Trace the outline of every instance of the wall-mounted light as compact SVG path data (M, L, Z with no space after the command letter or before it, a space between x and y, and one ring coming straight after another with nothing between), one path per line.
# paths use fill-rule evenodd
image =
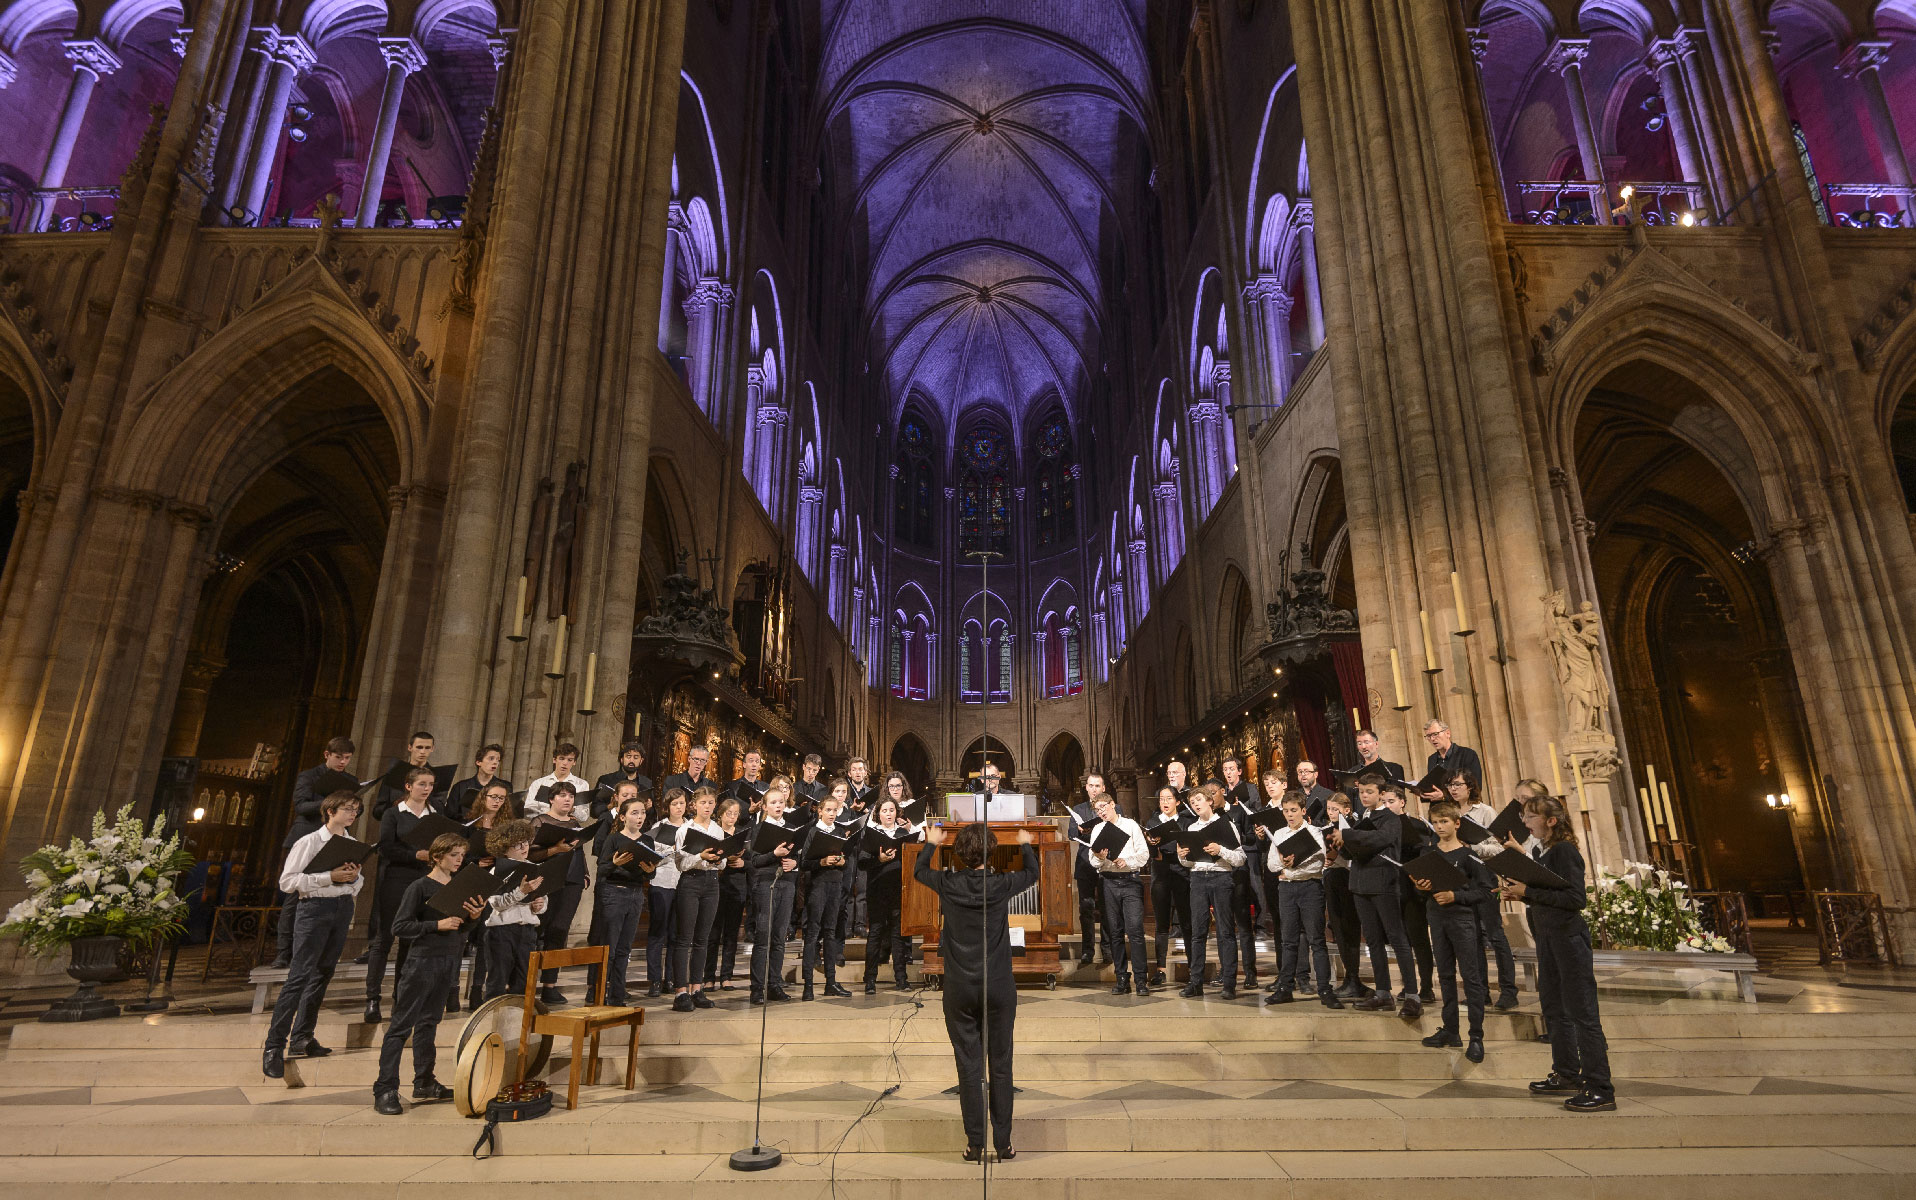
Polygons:
M203 820L205 813L204 807L196 807L193 811L192 816L192 821L197 822Z
M1765 800L1767 807L1774 810L1786 810L1791 804L1791 799L1787 792L1767 794Z

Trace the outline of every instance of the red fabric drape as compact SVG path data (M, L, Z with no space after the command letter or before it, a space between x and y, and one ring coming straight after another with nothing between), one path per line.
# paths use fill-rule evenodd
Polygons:
M1343 711L1356 709L1358 714L1358 728L1370 728L1371 715L1368 709L1368 696L1361 643L1357 641L1341 641L1332 644L1332 657L1342 699Z
M1328 728L1321 708L1322 697L1300 689L1292 694L1292 702L1306 758L1318 766L1320 773L1320 782L1327 786L1334 786L1331 776L1333 760Z

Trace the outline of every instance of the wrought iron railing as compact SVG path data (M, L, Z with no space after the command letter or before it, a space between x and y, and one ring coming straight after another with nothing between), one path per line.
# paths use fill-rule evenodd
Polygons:
M1831 183L1823 185L1831 225L1838 227L1864 229L1916 228L1916 188L1884 184L1862 183ZM1847 208L1840 202L1846 200L1853 202ZM1854 201L1861 201L1861 207L1854 206Z

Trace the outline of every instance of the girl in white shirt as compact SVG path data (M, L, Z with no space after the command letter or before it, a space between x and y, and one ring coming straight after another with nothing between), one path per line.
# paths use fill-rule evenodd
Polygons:
M716 802L716 788L709 783L701 783L692 794L692 817L678 828L672 856L680 877L674 904L677 915L677 931L672 947L673 977L679 987L673 1006L675 1012L714 1008L712 1001L704 995L701 981L708 945L717 917L720 872L725 864L717 850L708 845L696 851L687 849L687 836L694 831L722 841L726 833L711 819Z
M657 997L664 988L678 981L665 978L674 964L670 955L674 926L672 915L680 873L673 850L677 845L678 830L686 821L687 797L682 789L674 787L666 790L662 799L662 817L649 834L656 847L668 852L655 870L648 893L647 972L647 995Z

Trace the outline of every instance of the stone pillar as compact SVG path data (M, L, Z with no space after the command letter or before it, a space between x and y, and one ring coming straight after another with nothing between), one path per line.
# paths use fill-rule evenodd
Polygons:
M734 299L733 289L714 278L699 281L684 303L687 331L686 382L695 402L714 424L724 429L728 424L719 410L724 366L724 331Z
M1599 186L1595 215L1598 224L1608 224L1609 191L1594 124L1581 78L1581 65L1588 56L1590 45L1589 39L1558 39L1545 59L1545 66L1559 74L1562 79L1586 180Z
M801 570L815 582L819 564L816 560L816 538L822 519L824 489L814 484L800 486L798 498L797 549Z
M261 209L270 186L292 89L298 77L316 63L316 54L298 34L280 34L276 40L263 92L265 98L236 203L258 224L264 224L267 215Z
M1217 493L1221 494L1223 488L1237 472L1237 453L1236 440L1233 434L1235 423L1231 416L1232 394L1232 369L1229 360L1220 359L1214 364L1212 381L1219 421L1217 436L1220 448L1220 477L1217 484ZM1217 499L1214 493L1213 505Z
M365 163L355 222L356 227L369 227L376 221L407 78L426 67L424 50L410 37L383 37L378 39L378 46L386 65L386 75L372 141Z
M1270 402L1279 406L1285 402L1291 382L1291 347L1289 323L1294 301L1275 276L1261 275L1243 290L1251 311L1265 360L1265 371L1271 389Z
M1708 187L1709 175L1697 138L1682 70L1683 47L1678 39L1658 39L1650 44L1646 62L1656 77L1683 180L1703 186L1702 195L1693 195L1692 204L1699 206L1712 204Z
M1786 647L1767 647L1750 658L1750 665L1775 767L1784 791L1792 798L1787 815L1805 887L1817 890L1845 890L1849 872L1839 860L1830 832L1833 826L1828 796L1815 777L1796 717L1799 708Z
M58 188L66 183L66 171L77 143L93 91L99 79L117 70L123 63L101 40L75 40L62 43L65 56L74 66L62 109L39 179L39 188ZM25 228L30 231L44 230L54 205L51 197L36 197L30 207Z
M1907 156L1881 81L1880 70L1887 61L1892 45L1889 41L1858 41L1850 46L1838 64L1838 73L1844 77L1854 79L1860 88L1889 183L1906 188L1911 186L1911 174Z
M273 27L260 27L246 34L247 45L242 62L245 79L242 97L222 125L222 134L215 160L219 221L226 224L228 210L236 203L244 182L244 172L256 133L278 34Z
M768 513L775 524L784 524L789 473L785 470L787 433L789 414L781 405L763 402L757 410L756 435L760 439L759 468L762 476L761 493Z
M194 754L203 728L211 686L228 665L227 660L214 654L196 652L189 657L184 668L164 752L169 757L190 756Z
M1163 480L1153 485L1151 491L1154 504L1154 519L1157 525L1159 554L1159 571L1156 581L1160 587L1168 579L1182 558L1183 544L1182 516L1174 464L1172 479Z
M1303 292L1306 309L1307 331L1310 338L1310 349L1315 350L1324 343L1326 330L1320 285L1314 221L1314 206L1304 201L1296 211L1309 212L1312 221L1301 230L1300 241ZM1286 333L1288 342L1288 323Z
M1193 454L1196 460L1198 494L1193 498L1198 503L1200 520L1214 507L1224 482L1222 466L1221 405L1217 400L1201 398L1190 404L1187 411L1191 430Z

